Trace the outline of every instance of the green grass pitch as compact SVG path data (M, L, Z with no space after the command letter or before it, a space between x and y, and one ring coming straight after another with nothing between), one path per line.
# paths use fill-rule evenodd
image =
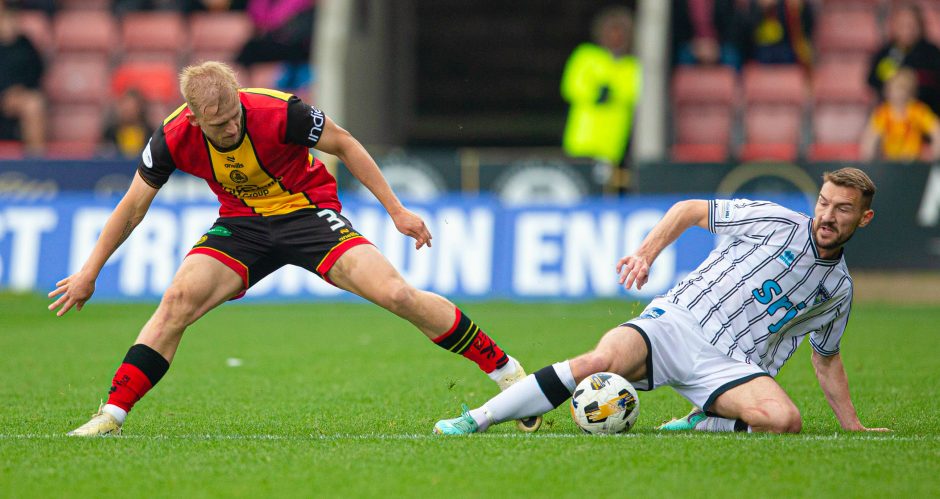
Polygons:
M44 298L0 294L0 497L576 497L685 496L744 497L925 497L940 494L940 418L937 413L940 337L938 308L856 304L842 348L856 406L865 425L892 427L892 434L852 434L841 432L812 374L808 344L802 347L777 378L804 414L804 433L786 436L690 434L664 435L654 431L658 423L686 412L689 406L669 388L640 394L641 414L633 433L612 437L581 435L564 407L547 414L541 432L522 436L509 423L468 438L441 438L430 435L435 420L455 415L461 402L480 404L497 389L472 363L436 348L405 322L368 304L226 304L189 329L168 376L135 408L120 438L85 440L66 438L63 433L85 421L106 393L111 375L155 305L89 304L84 311L57 318L45 310ZM600 301L581 303L469 303L463 308L531 371L590 349L605 330L634 315L641 307L633 302ZM227 359L241 359L241 366L230 367Z

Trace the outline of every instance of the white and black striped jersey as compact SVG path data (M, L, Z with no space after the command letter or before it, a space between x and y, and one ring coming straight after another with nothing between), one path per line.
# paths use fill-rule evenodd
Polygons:
M710 201L709 230L726 237L709 255L705 261L664 296L672 302L687 307L698 320L708 341L733 358L758 365L773 376L796 350L805 335L811 333L810 340L814 350L825 356L836 355L848 319L852 301L853 285L843 258L828 260L818 256L812 232L812 218L769 202L736 199Z

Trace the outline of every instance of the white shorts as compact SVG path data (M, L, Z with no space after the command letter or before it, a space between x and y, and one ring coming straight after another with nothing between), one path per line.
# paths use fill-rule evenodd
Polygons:
M647 379L632 382L638 390L650 390L666 385L673 387L679 394L708 413L716 398L730 389L747 382L757 377L770 375L758 366L738 361L729 357L705 340L701 326L688 309L657 297L650 303L641 315L623 324L638 330L646 342L649 352L647 359Z

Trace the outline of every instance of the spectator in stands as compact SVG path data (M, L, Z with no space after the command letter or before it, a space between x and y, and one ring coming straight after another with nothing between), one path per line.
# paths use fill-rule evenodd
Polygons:
M742 62L741 49L741 19L735 8L735 0L673 0L672 17L672 28L675 63L680 64L700 64L707 65L719 63L739 69Z
M148 123L147 112L147 104L141 93L132 88L119 97L109 119L103 134L104 142L102 149L102 153L107 156L119 156L127 158L138 157L155 129Z
M247 68L257 63L270 62L285 62L284 75L277 84L283 89L298 89L309 83L311 76L309 64L315 11L313 0L248 0L247 11L255 26L255 34L244 46L236 59L237 63Z
M940 121L926 104L916 99L917 85L917 77L913 69L901 68L884 85L885 101L876 108L862 137L861 152L863 160L870 161L878 159L889 161L914 161L920 158L922 154L924 136L930 137L930 159L935 160L940 159ZM879 142L881 155L878 154Z
M185 9L187 13L198 12L216 12L239 11L245 10L246 4L246 0L185 0Z
M891 19L889 41L872 57L868 79L869 85L880 94L884 84L888 80L903 66L915 70L918 86L918 98L930 106L935 113L940 113L940 49L925 39L925 29L922 10L916 4L908 4L895 10Z
M814 19L812 5L803 0L751 0L744 24L746 59L765 64L799 64L807 68L812 67L813 57L813 48L811 42Z
M30 155L42 155L45 143L45 103L40 88L40 81L44 70L43 60L37 49L28 38L19 31L16 12L0 0L0 141L18 141L23 143L26 153Z
M641 63L631 52L633 19L630 10L620 7L613 7L601 12L594 22L592 31L595 43L584 43L577 47L567 61L561 84L561 92L564 99L571 104L563 139L564 149L569 156L592 158L612 166L620 166L624 159L630 135L635 107L639 99L641 87Z

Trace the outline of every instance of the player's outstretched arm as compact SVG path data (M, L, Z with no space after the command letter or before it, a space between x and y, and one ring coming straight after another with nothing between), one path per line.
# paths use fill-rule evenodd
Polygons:
M641 289L644 284L648 281L649 269L662 250L672 243L686 230L694 225L708 229L708 218L709 202L704 200L688 200L679 202L672 206L647 236L634 254L621 258L617 265L617 271L620 275L619 282L628 290L635 284L637 289Z
M829 356L824 356L815 351L812 355L812 361L816 376L828 402L843 429L850 431L872 431L885 432L890 430L886 428L866 428L860 421L850 395L848 382L840 354Z
M90 299L95 289L95 282L103 266L116 249L122 244L144 217L158 190L148 185L139 175L135 175L130 187L107 221L89 257L79 271L56 283L57 288L48 294L49 298L59 297L47 307L51 311L58 309L56 316L62 316L73 307L80 311L86 301Z
M432 237L424 221L418 216L404 207L387 182L374 160L360 143L350 133L333 122L330 118L326 117L323 133L315 148L338 157L355 177L376 197L389 214L400 232L415 239L415 246L417 250L426 245L430 248Z

